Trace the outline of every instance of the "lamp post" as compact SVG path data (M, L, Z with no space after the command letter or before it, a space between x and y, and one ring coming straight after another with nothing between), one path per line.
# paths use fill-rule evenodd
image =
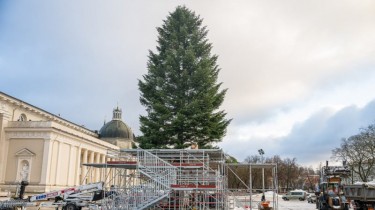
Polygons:
M262 166L262 178L263 184L262 182L263 186L263 190L262 201L265 201L265 182L264 178L265 180L264 173L264 166ZM261 162L263 165L264 158L263 160L263 155L265 154L263 149L259 149L258 152L261 157Z
M264 153L265 154L263 149L259 149L258 152L261 157L261 162L262 164L264 159L263 158Z

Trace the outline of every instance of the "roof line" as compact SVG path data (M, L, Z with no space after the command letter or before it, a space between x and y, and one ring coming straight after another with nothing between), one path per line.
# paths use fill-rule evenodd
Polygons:
M0 90L0 94L5 95L5 96L10 98L19 102L27 105L32 107L33 108L37 110L39 110L47 114L66 122L72 124L85 130L89 131L93 133L95 133L94 130L91 130L87 128L70 121L63 118L57 115L51 113L45 110L30 104L30 103L24 101L20 99L14 97L1 91Z

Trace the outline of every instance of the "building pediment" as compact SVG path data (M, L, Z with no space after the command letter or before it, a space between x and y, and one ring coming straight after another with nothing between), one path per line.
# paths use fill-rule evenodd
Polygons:
M35 153L34 153L29 150L25 148L22 149L15 153L17 154L14 155L19 156L35 156Z

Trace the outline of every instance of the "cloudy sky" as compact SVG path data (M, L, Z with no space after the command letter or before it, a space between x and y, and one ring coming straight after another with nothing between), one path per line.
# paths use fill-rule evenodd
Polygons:
M213 45L213 53L219 55L218 64L221 69L219 80L228 91L222 107L233 120L220 146L227 152L241 161L248 156L257 154L258 149L262 148L267 156L279 155L283 158L296 158L299 164L316 167L318 163L330 159L331 150L340 145L340 139L358 133L359 129L375 122L375 2L370 0L353 1L339 0L309 0L305 1L291 0L258 1L246 0L222 1L204 0L184 1L160 0L134 0L102 1L96 0L68 1L57 0L11 1L0 1L0 91L93 130L99 130L105 121L111 120L113 108L118 106L123 109L123 119L139 136L139 116L146 113L139 101L138 81L147 71L148 50L155 50L157 35L156 27L160 27L168 15L179 5L185 5L201 17L209 31L208 38Z

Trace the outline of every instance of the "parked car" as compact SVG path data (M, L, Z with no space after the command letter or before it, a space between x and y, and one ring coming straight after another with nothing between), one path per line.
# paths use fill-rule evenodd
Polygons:
M301 201L302 201L306 199L306 194L308 194L304 191L300 190L294 190L292 191L291 191L284 195L282 197L283 200L297 199Z
M308 203L316 203L317 195L316 197L315 193L310 193L309 195L308 193L307 199Z

